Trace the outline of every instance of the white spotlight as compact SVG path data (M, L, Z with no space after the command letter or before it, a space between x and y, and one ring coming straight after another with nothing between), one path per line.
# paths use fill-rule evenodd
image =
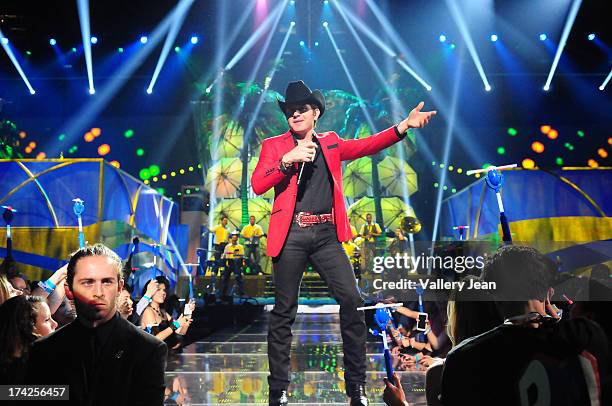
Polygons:
M324 23L323 21L323 26L326 27L328 27L328 23L326 20Z
M555 72L559 62L562 53L565 47L571 30L574 23L582 2L582 0L574 0L570 8L561 37L555 55L552 65L545 83L544 90L548 90L552 81Z
M30 89L30 94L34 95L36 93L34 89ZM600 90L603 90L601 87Z
M89 90L89 94L91 95L95 94L95 90L94 88L90 88Z
M152 89L151 88L147 88L146 93L148 94L152 94Z
M546 84L543 88L544 91L549 91L550 89L551 88L547 85Z
M490 92L492 90L491 86L487 85L486 87L485 85L485 91Z

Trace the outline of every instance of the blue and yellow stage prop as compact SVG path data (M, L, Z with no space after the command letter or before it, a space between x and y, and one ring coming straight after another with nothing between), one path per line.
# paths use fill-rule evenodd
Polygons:
M592 267L598 264L612 265L612 168L564 168L555 170L539 169L534 170L514 169L505 172L506 183L500 194L504 194L505 204L512 207L512 221L507 224L512 230L512 238L517 244L532 246L562 265L563 270L576 274L589 274ZM504 229L498 222L494 202L498 194L489 185L477 181L443 202L441 223L444 237L451 240L455 239L453 225L466 223L470 227L466 240L489 241L495 244L504 239ZM494 179L493 184L497 184L498 179Z
M383 351L385 362L386 374L390 382L394 382L394 372L392 356L388 346L388 342L386 333L386 329L393 320L391 314L390 308L395 308L403 305L403 303L384 304L379 303L373 306L360 307L356 309L361 311L370 310L375 310L374 319L380 330L376 330L370 329L370 333L376 336L381 336L383 347Z
M522 242L549 241L570 244L612 239L612 168L565 168L552 170L535 169L537 170L513 169L504 172L505 184L500 193L503 197L505 205L512 208L512 219L509 223L514 241ZM497 196L487 185L477 181L443 201L441 220L442 237L451 240L457 239L453 227L458 224L469 225L465 240L500 240L501 228L498 219L498 210L495 203ZM556 244L557 249L564 244Z
M44 272L56 270L76 248L74 241L102 242L112 248L122 257L128 256L130 241L134 235L139 235L142 242L161 246L159 255L176 270L179 261L175 253L165 249L171 236L184 257L187 245L187 226L179 224L179 214L177 204L128 174L101 159L53 159L45 160L23 159L0 161L0 205L11 206L19 211L12 224L13 255L19 266L20 272L26 273L32 279L41 279ZM87 210L80 212L83 240L79 236L79 217L71 200L78 198L87 204ZM5 247L5 228L0 228L0 247ZM0 257L5 255L4 249L0 248Z

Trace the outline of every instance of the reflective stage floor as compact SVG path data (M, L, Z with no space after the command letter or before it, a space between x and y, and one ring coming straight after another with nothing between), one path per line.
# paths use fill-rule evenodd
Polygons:
M268 366L266 337L267 327L267 313L263 313L260 318L248 326L223 330L186 347L181 355L169 355L166 377L167 395L166 404L199 405L256 405L267 404L268 396L267 374ZM348 404L344 385L342 365L342 346L338 314L298 314L293 330L293 340L291 362L291 385L289 389L289 400L291 405L333 405ZM382 400L384 369L384 360L381 351L383 345L370 336L367 348L367 386L368 396L372 405L384 405ZM426 405L424 387L425 371L401 372L402 383L410 405Z

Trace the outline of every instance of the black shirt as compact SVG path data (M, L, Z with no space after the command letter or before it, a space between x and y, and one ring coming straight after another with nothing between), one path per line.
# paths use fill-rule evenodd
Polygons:
M114 316L107 322L94 328L87 327L80 323L77 318L74 322L83 332L85 348L86 353L84 357L84 367L87 379L87 382L93 382L93 378L96 370L101 360L102 352L109 340L120 316L117 311Z
M300 169L303 164L304 166L302 174L298 187L298 191L295 209L295 213L304 212L309 212L315 214L322 214L331 213L333 201L332 177L328 168L319 143L317 139L313 135L313 140L317 145L314 161L307 163L300 163Z

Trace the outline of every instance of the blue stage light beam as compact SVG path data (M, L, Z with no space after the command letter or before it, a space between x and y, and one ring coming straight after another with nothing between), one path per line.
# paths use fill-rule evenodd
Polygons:
M7 55L13 64L24 82L29 90L30 94L34 95L36 93L20 65L9 44L9 40L5 36L0 29L0 43L4 49Z
M343 19L345 23L367 60L370 66L376 75L381 86L390 99L393 107L402 116L395 119L400 120L408 116L405 108L398 98L395 92L391 91L381 70L362 40L356 31L351 21L346 14L344 6L337 2L332 3L336 8ZM428 161L435 161L431 150L424 139L420 141L424 146L423 150ZM409 206L409 196L407 193L407 185L403 185L406 186L405 201ZM398 148L399 151L403 154L403 148ZM403 156L399 159L403 160Z
M543 88L546 91L548 91L561 56L566 44L573 25L581 5L582 0L574 0L572 4L564 27L562 33L556 52L554 59L545 84Z
M103 88L98 92L98 97L92 99L71 117L60 132L66 134L66 143L69 144L73 143L75 139L79 137L81 131L89 125L91 125L91 121L101 112L121 88L124 84L142 64L159 43L170 28L175 19L192 0L181 0L174 8L158 25L149 36L149 42L150 46L139 47L135 51L134 55L121 66L105 84ZM47 146L48 152L47 156L55 156L59 154L60 145L56 143Z
M285 1L282 6L278 6L268 15L264 21L247 41L242 46L224 67L220 68L215 78L206 89L207 94L211 92L213 87L221 80L226 71L231 70L257 42L265 33L273 22L276 16L283 11L286 4ZM237 37L237 29L242 27L237 24L232 34L236 33L236 35L230 36L230 43ZM250 11L252 11L255 2L251 2L251 7ZM244 13L242 17L247 18L249 13ZM229 48L229 43L226 47Z
M216 27L215 54L214 69L221 68L226 54L231 44L235 38L230 38L230 44L225 44L224 39L227 35L228 17L226 1L221 1L219 5L216 18L217 22ZM208 229L210 230L214 225L214 212L217 202L216 191L218 179L214 178L210 189L208 211ZM221 127L222 123L220 118L213 121L213 129L211 139L211 164L214 164L214 152L218 151L218 147L222 134ZM222 106L224 95L224 91L216 91L213 95L213 101L212 105L213 113L213 117L221 118ZM236 28L241 28L246 21L246 19L255 7L255 2L249 2L250 8L248 12L243 13L239 22L239 27L234 27L234 33L236 33ZM208 250L207 255L207 259L211 259L213 244L213 236L210 232L207 244ZM206 182L206 175L208 168L203 166L201 173L202 181L203 186ZM216 77L220 78L221 74ZM209 73L213 73L212 69Z
M380 48L384 52L392 58L394 58L398 64L424 87L430 92L433 88L402 59L398 55L398 54L382 41L374 32L371 28L370 28L362 21L349 9L345 7L344 10L346 15L354 25L358 29ZM372 9L375 15L381 10L377 9Z
M344 7L337 2L333 2L333 4L343 19L345 23L369 64L378 79L380 84L393 103L399 106L402 112L401 114L405 117L405 110L394 93L390 91L388 86L386 84L386 80L378 65L375 61L362 40L351 23L344 11Z
M464 18L458 6L454 0L445 0L453 19L457 25L478 72L484 85L485 91L491 91L491 86L487 78L479 56ZM493 36L491 36L491 40L494 41Z
M171 26L166 37L164 44L151 79L146 91L149 94L151 94L165 62L175 41L180 29L194 1L195 0L187 0L184 8L180 14L177 14L175 20Z
M288 1L289 0L285 0L277 8L281 11L275 15L271 25L272 26L266 38L263 46L259 52L256 60L246 81L246 88L249 88L254 81L268 51L272 38L273 38ZM236 120L244 107L246 94L243 94L240 99L231 116L232 120Z
M89 93L94 95L95 91L93 73L91 43L97 43L97 38L94 42L95 37L91 37L89 7L89 0L77 0L77 4L80 24L85 57L89 88Z
M609 83L612 77L612 69L608 74L607 76L603 82L599 87L598 89L601 91L603 91L606 87L608 83Z
M330 29L328 25L324 24L325 29L337 55L343 69L351 86L353 92L360 100L364 100L353 78L332 34ZM377 129L372 118L363 102L360 102L359 105L366 119L367 123L370 128L370 131L377 132ZM355 138L357 135L355 133Z
M229 49L241 31L247 19L252 12L255 6L255 2L249 2L249 4L244 10L234 27L228 38L221 41L218 39L216 44L215 63L200 79L201 82L206 78L212 75L213 72L218 71L213 81L206 89L206 93L210 93L215 84L221 79L224 73L223 66L223 61ZM217 26L221 29L221 24L217 24Z
M382 30L390 41L384 41L391 43L410 61L417 71L423 72L424 80L430 83L431 79L427 75L425 70L397 32L393 27L393 23L388 20L385 13L379 8L375 1L371 0L366 0L366 3L378 21ZM473 142L466 137L460 137L459 140L465 148L470 159L473 164L480 162L484 152L477 142ZM441 116L448 116L450 111L449 103L447 97L436 90L431 90L431 97L438 111ZM461 133L469 134L470 130L464 126L458 117L455 126L457 131ZM349 10L345 8L345 10L353 22L359 21L359 19L348 12ZM356 23L356 27L361 27Z
M268 30L272 24L276 21L278 16L282 13L285 7L287 2L285 0L281 5L277 6L268 16L265 21L261 24L253 34L244 44L240 49L227 64L224 69L226 71L232 69L237 63L257 42Z
M456 130L455 124L457 113L457 103L459 95L459 90L462 77L462 68L463 64L457 64L452 96L450 111L447 127L446 138L443 153L442 161L444 164L444 168L441 168L440 173L439 187L437 193L436 205L433 230L432 235L432 250L433 250L437 236L443 197L443 188L446 182L448 172L447 168L452 144L453 135ZM428 273L429 275L432 269L428 269Z
M278 64L274 63L266 78L266 85L264 86L264 90L259 97L255 108L253 111L251 120L250 120L244 133L244 146L247 146L252 132L265 98L269 85L273 79L278 68ZM291 22L286 34L275 56L274 61L279 61L281 58L285 50L290 36L295 25L295 22Z

